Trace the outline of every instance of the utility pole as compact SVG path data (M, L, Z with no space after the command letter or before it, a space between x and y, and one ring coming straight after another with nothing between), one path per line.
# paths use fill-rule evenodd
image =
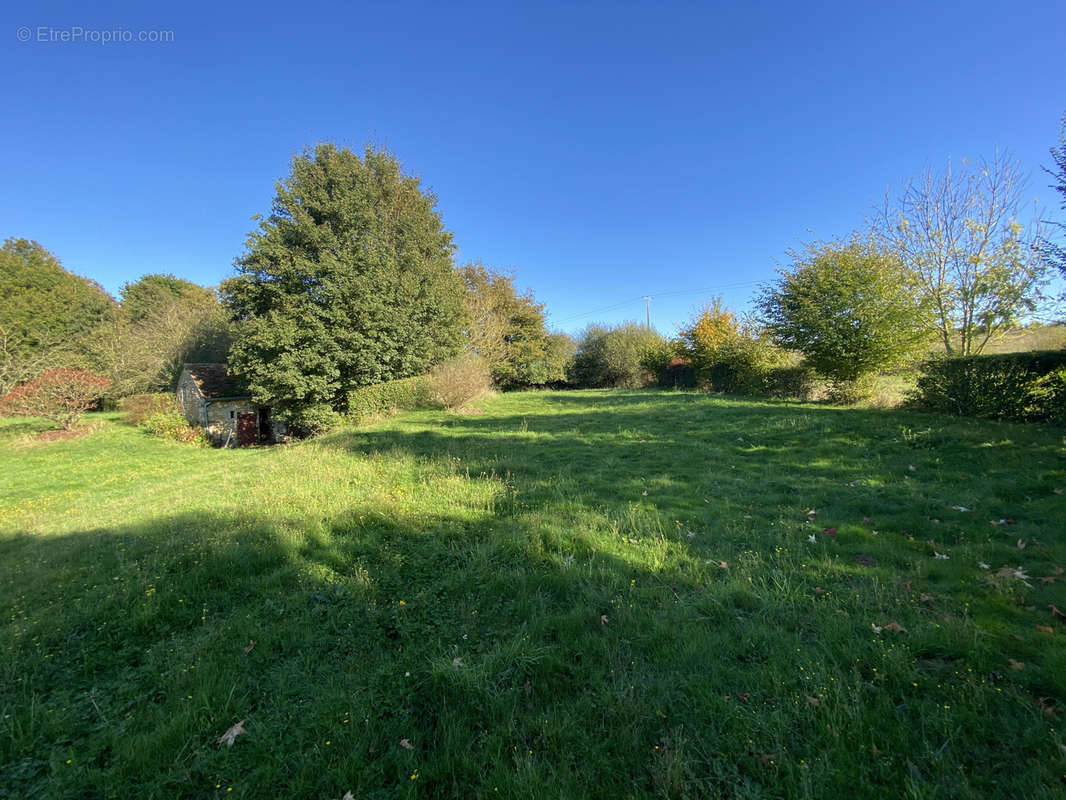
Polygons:
M654 298L650 296L644 296L643 298L646 303L646 326L650 331L650 301Z

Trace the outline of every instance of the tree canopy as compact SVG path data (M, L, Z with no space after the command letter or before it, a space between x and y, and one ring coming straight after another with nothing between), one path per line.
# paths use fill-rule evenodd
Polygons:
M462 283L452 263L453 242L435 207L436 197L421 187L419 179L404 173L398 160L389 153L367 147L362 156L331 144L320 144L292 158L290 175L278 183L271 213L248 238L246 252L235 261L237 275L221 284L222 297L234 318L236 339L229 359L233 370L247 379L255 396L293 418L312 409L345 411L347 392L359 386L421 374L460 350L465 311Z
M36 242L24 239L8 238L0 249L0 392L5 391L15 384L32 378L48 367L82 366L90 338L102 323L114 317L117 310L116 302L95 282L67 271L53 254Z
M494 382L501 390L534 386L565 379L566 358L563 354L561 340L549 341L542 303L537 303L532 292L519 293L515 288L513 277L488 268L480 263L468 263L459 268L465 285L468 317L467 336L470 349L488 365Z
M1016 324L1020 317L1035 309L1044 278L1045 268L1030 230L1018 220L1027 181L1015 159L997 152L993 159L947 167L942 171L926 170L917 181L910 181L896 200L887 197L876 224L882 246L893 253L916 279L916 291L929 300L933 313L931 324L948 354L978 354L995 334Z
M766 330L779 346L803 353L809 365L828 378L844 384L853 383L878 370L897 365L922 348L929 339L928 309L914 293L911 279L895 257L882 251L874 242L855 236L848 240L808 246L805 251L793 254L794 264L780 271L776 284L764 289L758 303Z

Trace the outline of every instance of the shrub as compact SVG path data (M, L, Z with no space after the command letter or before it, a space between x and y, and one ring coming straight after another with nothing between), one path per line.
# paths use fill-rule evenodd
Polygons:
M175 409L164 411L156 411L148 414L140 423L140 427L149 433L156 436L174 441L206 447L210 444L205 432L202 428L189 424L181 413Z
M664 346L665 341L659 333L635 322L627 322L612 328L595 325L589 326L580 337L571 369L570 382L579 386L593 388L613 387L632 388L649 385L657 376L644 365L648 357L655 359Z
M343 423L344 417L327 404L314 404L285 410L278 417L286 422L290 433L297 438L305 438L321 434L339 426Z
M129 396L118 401L117 408L124 413L125 421L131 425L140 426L150 415L169 412L176 410L176 399L171 393L149 393Z
M813 369L804 365L782 365L770 368L766 373L765 380L765 387L767 395L777 398L791 398L806 401L813 399L817 383L817 375Z
M355 422L371 417L403 410L412 410L425 407L433 403L432 391L425 376L419 376L362 387L349 393L347 404L347 416Z
M449 410L457 410L465 408L468 404L492 391L492 380L488 368L479 358L467 356L436 366L426 378L431 397Z
M966 416L1035 421L1061 421L1064 416L1063 405L1065 394L1061 372L1066 369L1066 351L1046 351L932 359L924 363L914 392L909 399L910 405L924 410Z
M1066 367L1059 367L1051 372L1037 379L1030 385L1028 413L1031 418L1061 424L1066 424Z
M65 430L70 430L83 413L95 405L110 386L110 380L83 369L54 368L44 372L37 378L16 387L0 398L0 415L42 417L58 424Z
M689 358L674 358L659 371L659 382L661 386L678 389L692 389L696 387L698 382L697 371Z

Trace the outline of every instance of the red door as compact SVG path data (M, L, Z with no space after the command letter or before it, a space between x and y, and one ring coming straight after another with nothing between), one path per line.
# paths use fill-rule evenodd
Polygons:
M241 412L237 414L237 432L238 446L248 446L258 444L258 435L257 414L253 412Z

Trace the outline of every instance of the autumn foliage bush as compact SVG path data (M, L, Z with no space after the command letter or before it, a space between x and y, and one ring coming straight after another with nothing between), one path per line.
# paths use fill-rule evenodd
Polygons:
M433 399L449 410L460 410L475 400L492 392L493 385L490 373L484 362L475 357L467 356L441 364L433 369L426 379Z
M110 380L83 369L52 368L46 371L35 379L19 385L0 398L0 415L41 417L54 422L65 430L70 430L81 416L97 403L110 386Z

